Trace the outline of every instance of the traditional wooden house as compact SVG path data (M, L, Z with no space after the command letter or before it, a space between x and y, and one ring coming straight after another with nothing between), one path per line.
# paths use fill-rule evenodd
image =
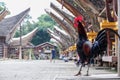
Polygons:
M11 40L14 36L15 32L17 28L17 27L21 26L21 23L23 20L27 15L30 10L30 8L27 9L19 14L15 16L7 18L6 18L0 21L0 58L5 57L7 57L8 53L8 50Z
M35 46L31 43L30 42L32 38L36 33L38 28L35 28L35 29L28 33L28 34L21 36L21 45L22 51L21 49L22 53L21 55L22 55L24 59L24 55L27 56L25 55L29 56L29 53L33 53L34 49L33 51L34 47ZM20 50L19 52L20 44L20 37L16 38L12 38L10 43L9 46L9 56L10 58L12 54L12 57L19 58ZM33 50L30 50L31 49Z
M48 60L50 57L51 51L55 46L55 45L49 42L45 42L45 43L40 44L36 46L35 47L36 51L37 49L38 55L43 54L45 55Z

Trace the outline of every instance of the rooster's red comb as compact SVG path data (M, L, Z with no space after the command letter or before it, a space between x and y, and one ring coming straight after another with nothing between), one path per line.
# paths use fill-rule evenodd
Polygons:
M74 26L75 28L78 27L78 20L79 22L83 21L83 17L81 16L77 16L79 17L75 17L74 20Z

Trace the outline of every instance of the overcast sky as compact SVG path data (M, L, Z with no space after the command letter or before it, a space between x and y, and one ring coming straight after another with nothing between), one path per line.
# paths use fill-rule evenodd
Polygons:
M0 2L5 2L6 5L8 9L11 13L9 16L12 16L17 14L30 7L31 9L29 13L32 17L34 21L35 20L36 20L39 15L40 17L40 15L45 13L44 9L46 8L50 8L50 2L56 3L56 1L54 0L0 0Z

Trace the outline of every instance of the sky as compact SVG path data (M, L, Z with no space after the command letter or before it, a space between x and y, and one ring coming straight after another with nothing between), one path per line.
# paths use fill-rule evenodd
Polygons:
M12 16L18 14L26 9L30 7L31 9L29 13L29 15L31 15L33 19L33 20L37 20L37 17L41 16L40 15L45 13L44 9L47 9L45 8L50 9L50 2L52 2L56 4L57 2L54 0L0 0L0 2L5 2L6 6L10 12L11 14L6 17Z

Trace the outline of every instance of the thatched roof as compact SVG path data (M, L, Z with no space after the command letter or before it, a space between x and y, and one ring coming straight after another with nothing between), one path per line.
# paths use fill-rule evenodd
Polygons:
M54 26L54 29L58 31L62 34L67 37L69 37L69 34L68 34L63 30L56 26Z
M62 49L62 45L56 40L53 38L51 38L50 41L51 42L55 43L55 45L59 46L60 49Z
M61 41L60 35L59 37L55 32L48 28L47 31L50 35L51 37L55 37L57 40Z
M72 43L73 45L75 41L74 41L72 37L63 30L56 26L54 26L54 30L53 31L48 28L48 33L50 34L51 38L54 38L55 39L62 44L65 48L72 45Z
M71 25L67 28L70 30L71 34L74 34L76 36L74 38L77 36L75 28L73 24L74 18L75 17L69 14L65 11L62 9L58 8L55 4L51 3L51 5L50 5L52 9L54 9L59 15L63 17L64 20L67 20L65 21L69 23L67 24L66 22L66 26L69 24Z
M22 41L22 46L26 46L29 42L29 40L30 42L33 36L34 36L37 31L38 28L35 28L34 30L27 34L21 37ZM16 46L20 45L20 37L16 38L12 38L10 45L14 46L18 45Z
M73 32L75 31L71 29L69 24L65 21L61 19L61 18L56 16L54 13L50 12L49 13L46 9L46 13L48 13L60 26L73 38L75 38L76 35L71 32Z
M51 37L52 38L59 42L63 47L65 45L63 44L61 38L60 40L60 35L59 37L55 35L53 31L49 29L48 28L48 32Z
M53 48L55 45L49 42L45 42L45 43L40 44L34 47L44 47L48 45L52 46Z
M20 27L20 24L22 21L26 16L30 10L30 8L27 9L19 14L15 16L7 18L6 18L0 22L0 36L6 37L6 42L10 40L10 37L11 39L14 35L15 31L16 30L19 25Z
M72 41L71 43L71 37L69 35L67 36L64 34L62 33L64 32L60 31L56 26L56 30L54 27L54 31L57 35L58 36L60 37L63 43L67 45L71 45Z
M74 16L71 15L66 12L62 9L58 8L55 4L51 3L50 6L52 9L53 9L60 15L70 24L71 24L72 27L73 25Z

